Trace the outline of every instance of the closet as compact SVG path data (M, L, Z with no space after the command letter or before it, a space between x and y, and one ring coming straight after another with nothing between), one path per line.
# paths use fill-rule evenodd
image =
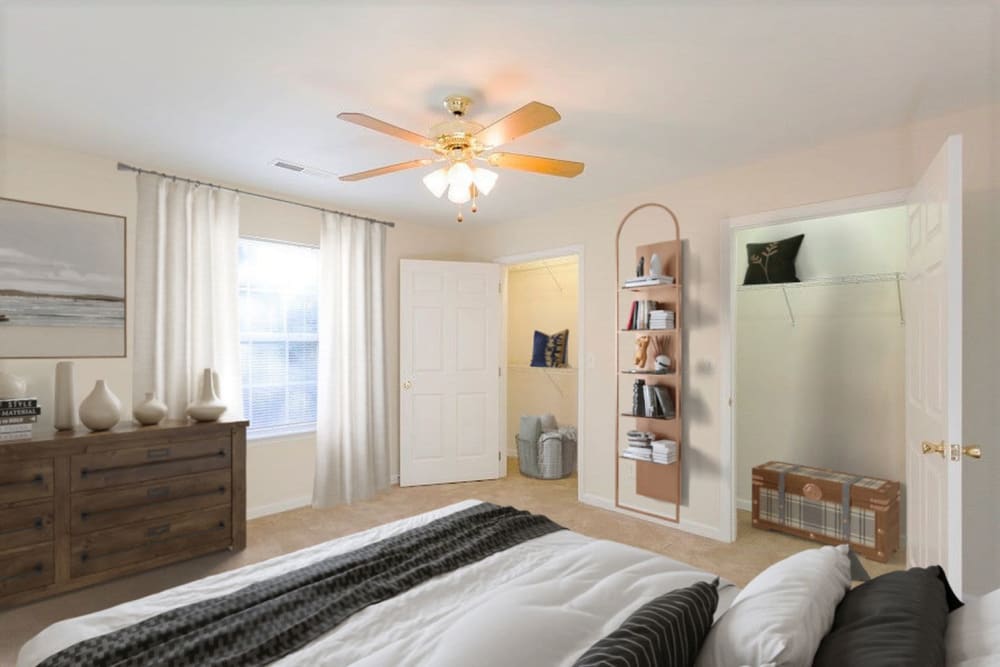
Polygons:
M572 255L510 265L507 269L506 300L506 332L507 362L506 373L508 454L517 457L515 435L519 433L521 416L553 414L559 426L575 426L578 422L577 352L578 348L579 266L577 255ZM565 353L565 366L532 366L536 332L549 336L568 330Z
M904 308L905 210L900 206L831 217L743 229L735 233L735 346L734 427L738 509L751 510L751 468L774 460L895 480L905 479L904 432ZM747 244L767 244L800 235L804 236L794 263L799 282L742 285L752 260L748 255Z

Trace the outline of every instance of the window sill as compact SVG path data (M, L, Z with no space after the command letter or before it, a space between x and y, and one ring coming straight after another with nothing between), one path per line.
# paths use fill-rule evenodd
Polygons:
M300 427L288 427L269 429L262 429L255 431L248 430L247 435L248 445L266 445L282 440L299 439L305 436L315 435L316 431L315 425L304 425Z

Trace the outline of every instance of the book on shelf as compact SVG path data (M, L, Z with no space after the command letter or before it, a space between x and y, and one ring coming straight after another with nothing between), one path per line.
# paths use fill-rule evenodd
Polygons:
M29 416L7 417L0 417L0 426L23 424L34 424L37 420L37 415L31 415Z
M0 418L31 417L41 415L41 409L37 407L31 408L0 408Z
M624 280L624 287L628 288L649 286L666 285L673 284L675 279L671 276L664 276L666 275L654 276L649 275L640 277L631 278Z
M625 327L626 330L645 330L649 328L649 323L650 313L656 310L660 306L656 301L648 300L638 300L632 302L630 309L630 315Z
M0 442L3 442L32 439L32 431L8 433L0 432Z
M34 425L30 423L26 423L22 424L18 424L0 425L0 433L21 433L26 432L30 433L32 430Z
M23 408L31 408L38 407L38 399L33 397L28 398L12 398L0 399L0 409Z

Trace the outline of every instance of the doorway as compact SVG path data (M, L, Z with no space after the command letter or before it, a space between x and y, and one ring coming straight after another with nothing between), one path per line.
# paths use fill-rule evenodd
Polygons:
M503 425L503 450L508 460L507 474L543 479L544 483L564 485L574 498L579 496L578 479L583 440L582 394L584 365L582 331L583 303L583 261L581 248L571 247L498 259L504 271L503 338L501 346L505 355L501 391L501 421ZM563 446L557 454L560 438Z
M752 469L772 461L837 470L902 482L906 477L904 320L906 229L905 192L893 192L725 221L723 228L724 302L723 397L726 403L723 454L732 486L724 491L723 511L729 513L730 540L755 530L750 521L753 500ZM771 276L760 284L743 284L762 268L759 255L755 264L751 250L792 239L804 234L794 265L798 276ZM904 550L900 547L887 568L903 567Z

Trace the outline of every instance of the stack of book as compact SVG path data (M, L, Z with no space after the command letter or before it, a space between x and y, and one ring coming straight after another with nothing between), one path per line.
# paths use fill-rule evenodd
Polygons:
M668 310L653 310L649 312L648 328L658 330L675 328L675 320L674 311Z
M651 444L655 437L654 433L635 430L630 430L627 434L627 440L628 444L622 454L623 457L636 460L653 461L653 452Z
M661 464L671 464L677 462L677 442L670 440L656 440L651 442L651 459L654 463Z
M644 330L649 328L649 320L650 313L655 311L660 306L656 301L649 300L632 301L629 318L625 326L625 330Z
M0 442L5 441L28 439L32 437L33 427L41 411L36 398L25 398L23 399L0 399Z
M623 286L626 288L644 287L651 286L674 284L674 277L661 275L659 276L644 276L626 279Z

